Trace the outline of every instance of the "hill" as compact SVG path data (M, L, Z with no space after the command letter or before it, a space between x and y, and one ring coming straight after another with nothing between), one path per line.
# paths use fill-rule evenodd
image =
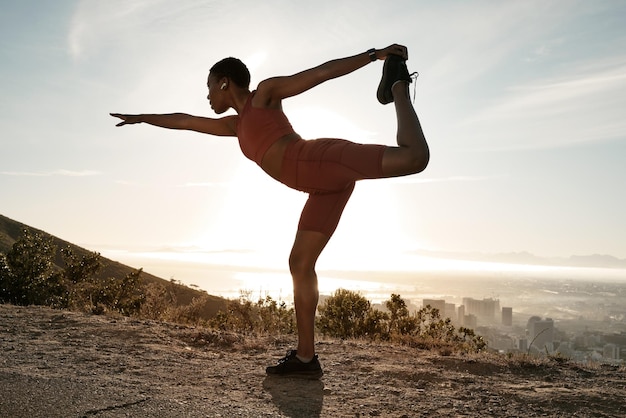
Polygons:
M60 251L63 248L70 247L75 254L79 256L86 255L93 252L81 247L61 239L50 234L6 217L0 214L0 253L5 253L9 251L14 243L22 235L22 231L25 229L38 233L47 238L51 238L57 249L55 264L58 268L63 268L63 262ZM187 305L195 298L203 296L207 296L207 303L201 308L201 316L204 318L209 318L213 316L220 310L225 308L227 302L224 298L208 295L204 292L181 285L175 284L146 272L142 272L141 278L147 283L159 283L167 286L173 291L178 306ZM101 257L104 267L98 275L103 278L112 277L124 277L137 269L103 257Z
M38 307L0 306L0 416L20 418L151 416L156 417L397 417L621 417L626 416L626 370L622 367L576 364L556 359L511 358L495 354L448 355L401 346L350 340L321 340L316 347L326 375L320 380L279 379L265 376L264 367L282 356L292 341L284 337L251 340L235 334L225 334L206 329L121 317L97 316Z

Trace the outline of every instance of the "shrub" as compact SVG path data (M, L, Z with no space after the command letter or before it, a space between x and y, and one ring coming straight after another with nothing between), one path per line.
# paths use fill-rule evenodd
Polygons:
M138 312L145 297L139 269L123 278L101 278L97 276L103 267L100 254L92 253L80 257L74 254L70 247L60 250L64 265L62 269L55 267L54 262L57 249L52 242L52 238L46 238L25 228L22 235L13 245L10 251L5 255L0 255L0 302L22 305L44 305L60 308L72 308L95 313L102 313L108 311L118 312L124 315L132 315Z
M414 333L419 327L419 323L418 319L410 315L405 301L397 294L392 294L390 300L386 301L385 305L390 313L389 324L389 335L405 335Z
M14 244L6 255L0 255L0 301L20 305L45 305L57 307L66 307L68 302L68 294L61 275L53 268L53 261L56 250L51 238L46 239L39 234L33 234L27 229L23 229L23 235Z
M120 279L112 277L102 279L86 280L76 285L72 291L72 306L76 308L96 314L102 314L108 312L114 312L119 313L125 316L131 316L139 313L145 297L140 276L143 270L139 269Z
M449 353L453 351L476 352L483 349L487 346L481 336L476 336L473 330L461 327L457 330L448 318L442 319L438 310L428 306L423 308L411 315L404 300L398 294L392 294L390 299L384 303L389 313L373 309L368 301L358 293L342 289L338 289L319 309L318 327L322 333L330 336L342 338L367 338L373 340L389 340L419 348L430 349L437 348L443 353Z
M239 332L248 335L272 335L291 334L295 332L295 312L293 308L288 308L284 302L278 303L269 296L265 298L259 298L255 304L251 301L249 292L242 292L238 300L229 300L225 311L219 311L216 316L209 321L209 325L219 330Z
M337 289L334 294L327 299L323 305L319 307L319 311L318 326L322 333L328 335L345 339L362 337L368 334L367 324L368 325L367 317L373 320L369 322L370 325L379 324L381 318L375 318L371 312L372 310L370 302L361 295L355 292L343 289Z
M165 312L160 319L171 322L190 325L198 325L203 323L202 312L203 307L206 305L208 299L208 295L201 295L203 296L193 298L189 304L177 306L173 305L168 309Z
M170 311L176 307L176 297L174 293L163 285L159 283L150 283L145 286L144 290L145 298L139 314L141 317L153 320L166 320L167 317Z

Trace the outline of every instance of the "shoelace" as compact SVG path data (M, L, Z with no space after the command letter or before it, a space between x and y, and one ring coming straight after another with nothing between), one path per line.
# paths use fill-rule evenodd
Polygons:
M415 72L409 74L409 78L411 79L411 83L415 84L414 85L413 100L413 104L415 103L416 95L416 81L419 76L419 74L416 70Z
M295 357L296 353L295 354L294 350L290 350L285 357L282 358L278 360L278 364L282 364L288 361L290 358Z

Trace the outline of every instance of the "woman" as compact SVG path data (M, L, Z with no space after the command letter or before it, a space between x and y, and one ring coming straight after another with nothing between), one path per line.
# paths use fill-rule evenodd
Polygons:
M219 115L231 108L238 114L215 119L181 114L110 114L123 120L117 126L139 123L146 123L165 128L190 130L213 135L238 137L240 146L245 156L254 161L270 176L292 188L309 193L309 197L302 212L289 260L289 266L293 281L299 345L276 364L265 369L269 375L321 377L322 370L314 348L314 322L318 299L317 276L315 270L316 261L332 235L357 180L401 176L418 173L425 169L429 160L429 150L417 116L410 101L408 87L412 80L405 63L408 58L407 47L395 44L383 49L373 49L350 57L334 60L290 76L270 78L261 82L254 92L249 89L250 75L245 65L235 58L227 58L217 63L211 68L208 78L208 99L212 108ZM394 103L397 116L397 146L365 145L338 139L303 140L293 129L282 110L282 100L302 93L328 80L346 75L376 60L385 60L382 77L377 92L377 98L383 104Z

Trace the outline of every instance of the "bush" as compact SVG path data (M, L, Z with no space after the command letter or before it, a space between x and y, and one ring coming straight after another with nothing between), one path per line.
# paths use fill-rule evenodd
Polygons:
M317 323L320 330L324 334L344 339L351 338L357 338L372 334L372 330L368 329L369 326L380 324L381 317L373 314L370 302L361 295L355 292L343 289L337 289L334 294L327 299L323 305L319 307L319 317Z
M73 287L71 301L72 307L96 314L101 314L109 312L119 313L125 316L130 316L138 314L145 299L145 295L140 276L143 270L139 269L123 278L117 278L111 277L103 279L84 280Z
M21 305L45 305L62 308L68 305L68 294L61 275L53 268L53 261L56 250L51 239L47 239L38 234L31 234L29 230L23 229L23 235L14 244L6 255L0 255L0 302Z
M0 302L21 305L44 305L60 308L72 308L95 313L116 312L129 316L138 312L145 298L142 282L140 276L142 271L138 270L122 278L101 278L97 276L103 267L99 253L92 253L79 257L68 247L61 250L61 256L65 265L62 269L55 266L54 261L57 250L52 242L52 238L46 238L38 233L32 233L25 228L22 235L15 243L6 255L0 255Z
M420 348L429 349L437 348L447 353L454 351L475 352L485 349L486 345L481 336L476 336L473 330L461 327L457 330L448 318L442 320L438 310L428 306L423 308L411 315L404 300L398 294L392 294L390 300L384 302L388 312L382 312L372 308L370 303L362 296L355 292L342 289L338 289L319 309L318 328L326 335L342 338L367 338L371 340L388 340Z
M167 320L168 313L176 307L176 297L173 291L172 291L165 286L159 283L150 283L144 287L145 298L139 314L141 317L153 320Z
M287 305L283 302L278 303L269 296L265 298L259 298L255 304L250 299L250 294L243 291L238 300L232 300L228 302L226 311L219 311L215 317L209 321L209 325L219 330L239 332L248 335L272 335L293 334L295 331L295 312L293 308L287 308Z
M400 335L413 334L419 327L419 322L417 318L410 315L405 301L397 294L392 294L391 299L385 302L386 307L390 313L389 324L388 330L390 335Z

